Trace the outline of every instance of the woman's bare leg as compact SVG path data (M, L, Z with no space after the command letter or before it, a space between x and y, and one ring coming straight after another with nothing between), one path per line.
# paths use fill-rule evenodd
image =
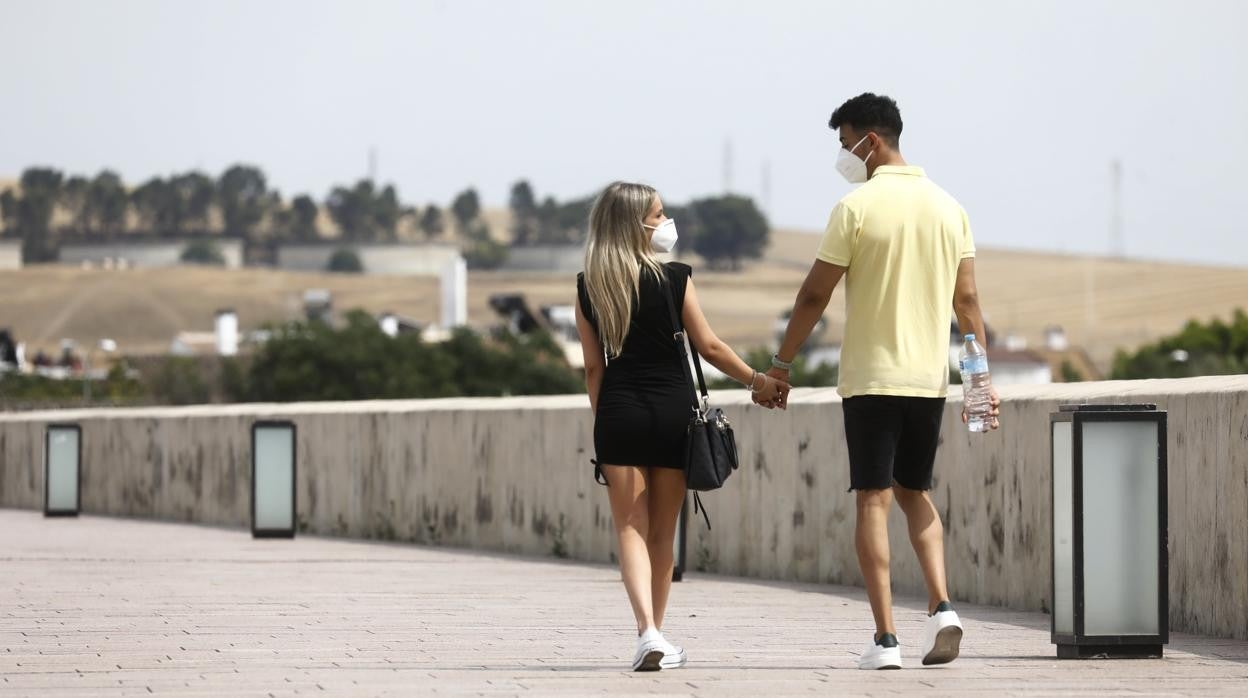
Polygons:
M609 498L617 539L620 565L624 584L636 618L639 635L649 629L658 627L654 618L651 584L651 563L647 548L649 532L649 468L603 465L603 471L608 482Z
M649 468L649 524L647 542L649 557L652 606L655 627L661 629L671 588L674 559L674 541L681 507L685 501L686 483L683 471L671 468Z

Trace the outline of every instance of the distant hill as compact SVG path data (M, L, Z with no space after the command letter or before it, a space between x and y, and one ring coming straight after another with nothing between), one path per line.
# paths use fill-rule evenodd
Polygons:
M55 350L63 336L91 346L104 336L116 340L123 352L137 354L165 352L177 331L211 329L216 309L235 307L244 329L300 316L302 291L309 288L330 288L336 310L360 307L373 312L387 310L420 320L437 322L439 297L435 279L286 272L252 268L231 271L209 268L141 269L122 271L85 270L55 266L40 266L0 274L0 327L9 327L32 348ZM989 249L981 250L977 262L981 299L990 323L1001 336L1015 332L1038 346L1046 325L1063 325L1072 343L1085 346L1098 364L1105 367L1117 347L1133 347L1178 330L1189 318L1227 317L1236 305L1248 306L1248 270L1093 258ZM700 299L716 332L732 345L743 348L772 343L775 318L790 307L820 238L812 234L777 230L767 256L738 273L707 272L693 259ZM524 292L532 305L573 302L574 282L569 274L473 272L469 281L470 323L486 326L497 321L486 303L491 293ZM844 322L843 291L838 291L828 311L828 341L839 341Z

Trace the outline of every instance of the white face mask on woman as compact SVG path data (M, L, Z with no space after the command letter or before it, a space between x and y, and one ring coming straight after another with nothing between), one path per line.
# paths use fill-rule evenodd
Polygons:
M851 152L868 139L866 135L852 148L848 149L842 148L838 154L836 162L836 168L849 183L864 183L869 179L866 161L875 153L873 149L864 160L859 158Z
M648 226L643 223L643 227L654 231L651 238L651 247L655 252L664 253L671 252L679 238L674 220L669 218L665 220L657 226Z

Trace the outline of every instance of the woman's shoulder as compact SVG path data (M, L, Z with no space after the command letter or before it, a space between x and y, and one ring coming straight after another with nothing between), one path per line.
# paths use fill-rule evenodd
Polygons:
M677 278L692 277L692 266L679 262L671 261L664 264L664 267Z

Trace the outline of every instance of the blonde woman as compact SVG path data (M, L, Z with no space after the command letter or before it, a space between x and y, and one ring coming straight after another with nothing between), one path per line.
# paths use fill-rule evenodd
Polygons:
M715 335L700 309L689 266L674 262L662 264L656 254L671 251L677 238L674 221L668 218L656 190L646 185L615 182L602 191L591 212L584 272L578 276L577 324L584 353L587 388L595 419L596 476L607 483L624 585L636 619L638 638L632 668L639 672L684 666L686 657L684 650L669 643L661 632L671 584L675 528L686 491L683 469L686 431L691 414L693 389L683 371L665 294L671 293L691 342L703 358L730 377L750 387L758 403L782 407L789 385L752 369Z

